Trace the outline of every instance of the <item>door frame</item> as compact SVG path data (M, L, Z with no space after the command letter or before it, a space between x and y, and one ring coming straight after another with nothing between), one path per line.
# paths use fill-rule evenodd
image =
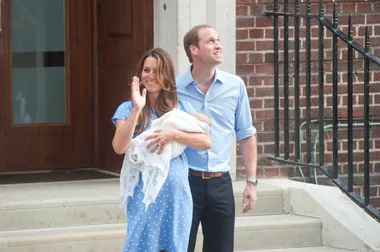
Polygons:
M9 29L3 24L5 24L5 20L8 20L8 14L5 10L5 5L4 0L0 0L0 97L0 101L5 101L6 99L6 91L5 84L1 84L2 83L6 83L7 79L6 68L4 57L6 56L7 46L7 44L5 40L5 34L8 34L7 30ZM3 132L5 131L1 128L5 127L5 123L1 123L1 122L5 122L5 118L6 112L5 106L1 106L1 103L0 106L0 151L3 147L4 137ZM0 152L0 167L2 166L3 160L3 154L1 150Z
M92 127L93 137L92 135L93 143L92 148L93 158L92 162L94 167L99 167L99 155L100 151L99 136L99 102L98 95L99 91L98 70L98 7L97 0L90 0L91 2L91 47L91 67L92 97Z
M77 66L72 60L73 56L71 52L79 49L73 50L73 43L72 28L75 23L76 17L71 15L72 10L75 5L75 1L71 0L64 1L65 15L64 23L65 27L65 41L66 49L65 53L66 79L66 121L63 123L51 123L19 125L13 124L12 101L12 93L11 89L12 75L12 63L11 21L11 0L0 0L0 23L1 27L0 36L0 95L1 102L0 109L0 150L3 150L6 143L6 136L12 132L13 134L21 131L26 134L37 135L41 127L46 134L55 131L55 126L59 126L65 131L70 131L73 113L70 109L73 97L71 87L72 87L73 73L78 70L73 70ZM88 50L85 62L87 62L86 67L89 70L85 72L84 88L88 88L88 99L87 105L91 120L87 123L92 123L92 93L93 93L91 84L92 74L91 60L92 54L91 50ZM87 161L83 162L79 167L83 165L90 167L93 166L94 160L92 142L86 155ZM7 170L5 158L3 151L0 151L0 170ZM88 5L87 13L88 17L87 22L91 22L91 0L87 0L82 5ZM91 32L89 31L87 36L89 45L91 42ZM74 136L71 135L73 144L75 144ZM76 165L75 162L70 161L70 165ZM92 141L93 132L91 132L91 138L88 140ZM87 24L90 29L93 24ZM92 125L87 128L92 131ZM74 159L71 154L70 160Z

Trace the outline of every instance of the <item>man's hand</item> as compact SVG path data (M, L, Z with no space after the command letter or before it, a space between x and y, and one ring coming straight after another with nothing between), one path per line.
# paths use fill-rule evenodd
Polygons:
M243 205L243 213L246 213L250 211L254 206L257 200L257 197L256 186L255 186L251 183L247 183L243 195L242 207Z

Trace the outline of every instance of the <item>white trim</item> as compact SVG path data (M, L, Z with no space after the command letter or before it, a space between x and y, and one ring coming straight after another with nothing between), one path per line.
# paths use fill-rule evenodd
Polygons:
M231 73L235 74L236 64L236 1L226 0L158 0L154 0L154 46L163 48L169 53L173 60L177 75L186 72L190 64L183 48L183 37L188 30L195 25L205 23L214 27L219 34L224 48L223 56L225 61L218 68ZM231 175L235 181L236 175L236 141L233 141L231 152Z

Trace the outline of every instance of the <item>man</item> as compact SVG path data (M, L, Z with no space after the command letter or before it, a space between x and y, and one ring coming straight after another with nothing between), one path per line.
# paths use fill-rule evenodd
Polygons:
M235 132L240 145L240 151L242 155L248 178L243 197L243 213L248 212L252 209L257 199L256 188L257 183L256 176L257 157L256 130L253 126L247 93L243 80L237 76L220 70L215 67L223 61L222 47L218 33L209 25L199 25L190 29L184 37L184 48L189 59L192 64L188 72L176 78L178 93L181 99L189 101L197 112L203 113L211 118L212 149L203 151L187 148L185 152L189 163L189 181L193 198L193 218L188 251L194 251L198 227L201 222L204 239L203 244L203 251L210 252L232 252L234 245L234 235L235 205L231 178L229 173L230 167L230 150Z

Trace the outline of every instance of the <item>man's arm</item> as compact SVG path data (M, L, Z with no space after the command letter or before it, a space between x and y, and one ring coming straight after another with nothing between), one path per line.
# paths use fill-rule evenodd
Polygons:
M251 109L249 104L249 100L246 88L243 81L241 79L240 86L240 99L237 108L235 116L235 126L236 136L239 142L240 146L240 151L243 157L244 167L245 165L247 177L256 179L257 159L257 150L256 129L252 126ZM245 188L243 196L243 200L242 204L244 208L242 213L245 213L251 210L257 200L256 186L252 183L248 182Z
M241 154L242 154L244 166L245 166L246 172L248 178L256 178L257 162L257 143L256 134L247 138L243 139L239 141ZM257 200L256 186L251 183L247 183L244 191L242 204L244 208L243 213L250 211L254 206Z
M247 177L254 178L256 178L257 162L257 144L256 135L253 135L253 136L243 139L239 141L240 149L241 154L242 154L244 166L246 170Z

